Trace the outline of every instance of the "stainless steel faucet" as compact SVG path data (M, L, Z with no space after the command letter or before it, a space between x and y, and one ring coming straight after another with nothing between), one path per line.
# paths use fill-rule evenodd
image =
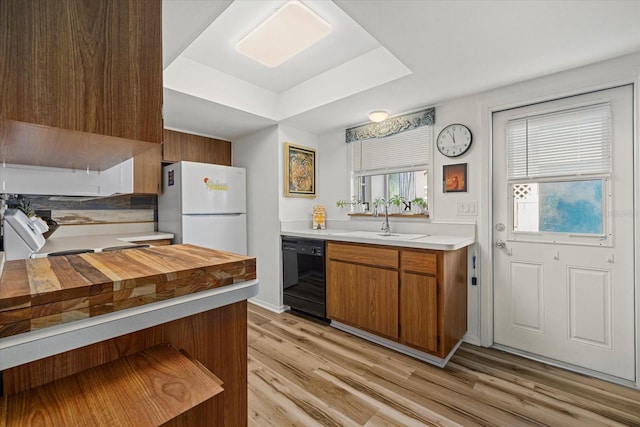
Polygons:
M383 233L383 235L390 235L391 233L390 227L388 219L388 204L386 200L382 198L380 199L384 204L384 209L385 219L382 225L381 230Z

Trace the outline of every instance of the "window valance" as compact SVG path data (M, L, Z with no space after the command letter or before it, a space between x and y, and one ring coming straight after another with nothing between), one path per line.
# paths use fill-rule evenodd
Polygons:
M426 109L402 115L389 118L379 123L372 123L346 129L346 142L360 141L368 139L388 137L403 132L413 130L420 127L432 125L435 123L435 108L431 107Z

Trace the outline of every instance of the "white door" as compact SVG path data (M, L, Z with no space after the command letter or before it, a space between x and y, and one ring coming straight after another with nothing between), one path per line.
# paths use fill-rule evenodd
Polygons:
M635 382L634 275L633 86L625 86L494 113L493 118L493 170L494 344Z

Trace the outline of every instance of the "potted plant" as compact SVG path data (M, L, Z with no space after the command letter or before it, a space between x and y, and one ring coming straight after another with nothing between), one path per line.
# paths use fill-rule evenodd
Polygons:
M32 206L30 200L21 199L20 200L17 206L17 209L21 210L26 216L30 218L35 216L35 211Z
M420 197L417 197L411 201L412 212L416 214L422 214L426 213L427 209L427 203L425 199Z
M338 200L335 205L340 208L344 207L348 205L352 207L351 211L362 212L366 212L368 206L368 202L362 202L357 196L353 196L351 201L343 200Z
M392 206L392 213L401 213L401 208L402 204L404 201L404 197L400 195L397 194L390 197L389 202L391 208Z

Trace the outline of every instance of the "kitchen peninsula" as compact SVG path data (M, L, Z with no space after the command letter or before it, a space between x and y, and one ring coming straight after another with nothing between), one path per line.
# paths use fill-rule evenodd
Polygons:
M247 299L257 294L255 258L188 245L175 245L122 251L14 261L6 262L0 284L0 366L3 383L3 397L0 401L0 415L11 396L36 387L45 387L90 369L113 363L167 343L221 380L224 398L224 425L247 425ZM213 416L208 405L198 405L191 412L196 411L196 419Z

